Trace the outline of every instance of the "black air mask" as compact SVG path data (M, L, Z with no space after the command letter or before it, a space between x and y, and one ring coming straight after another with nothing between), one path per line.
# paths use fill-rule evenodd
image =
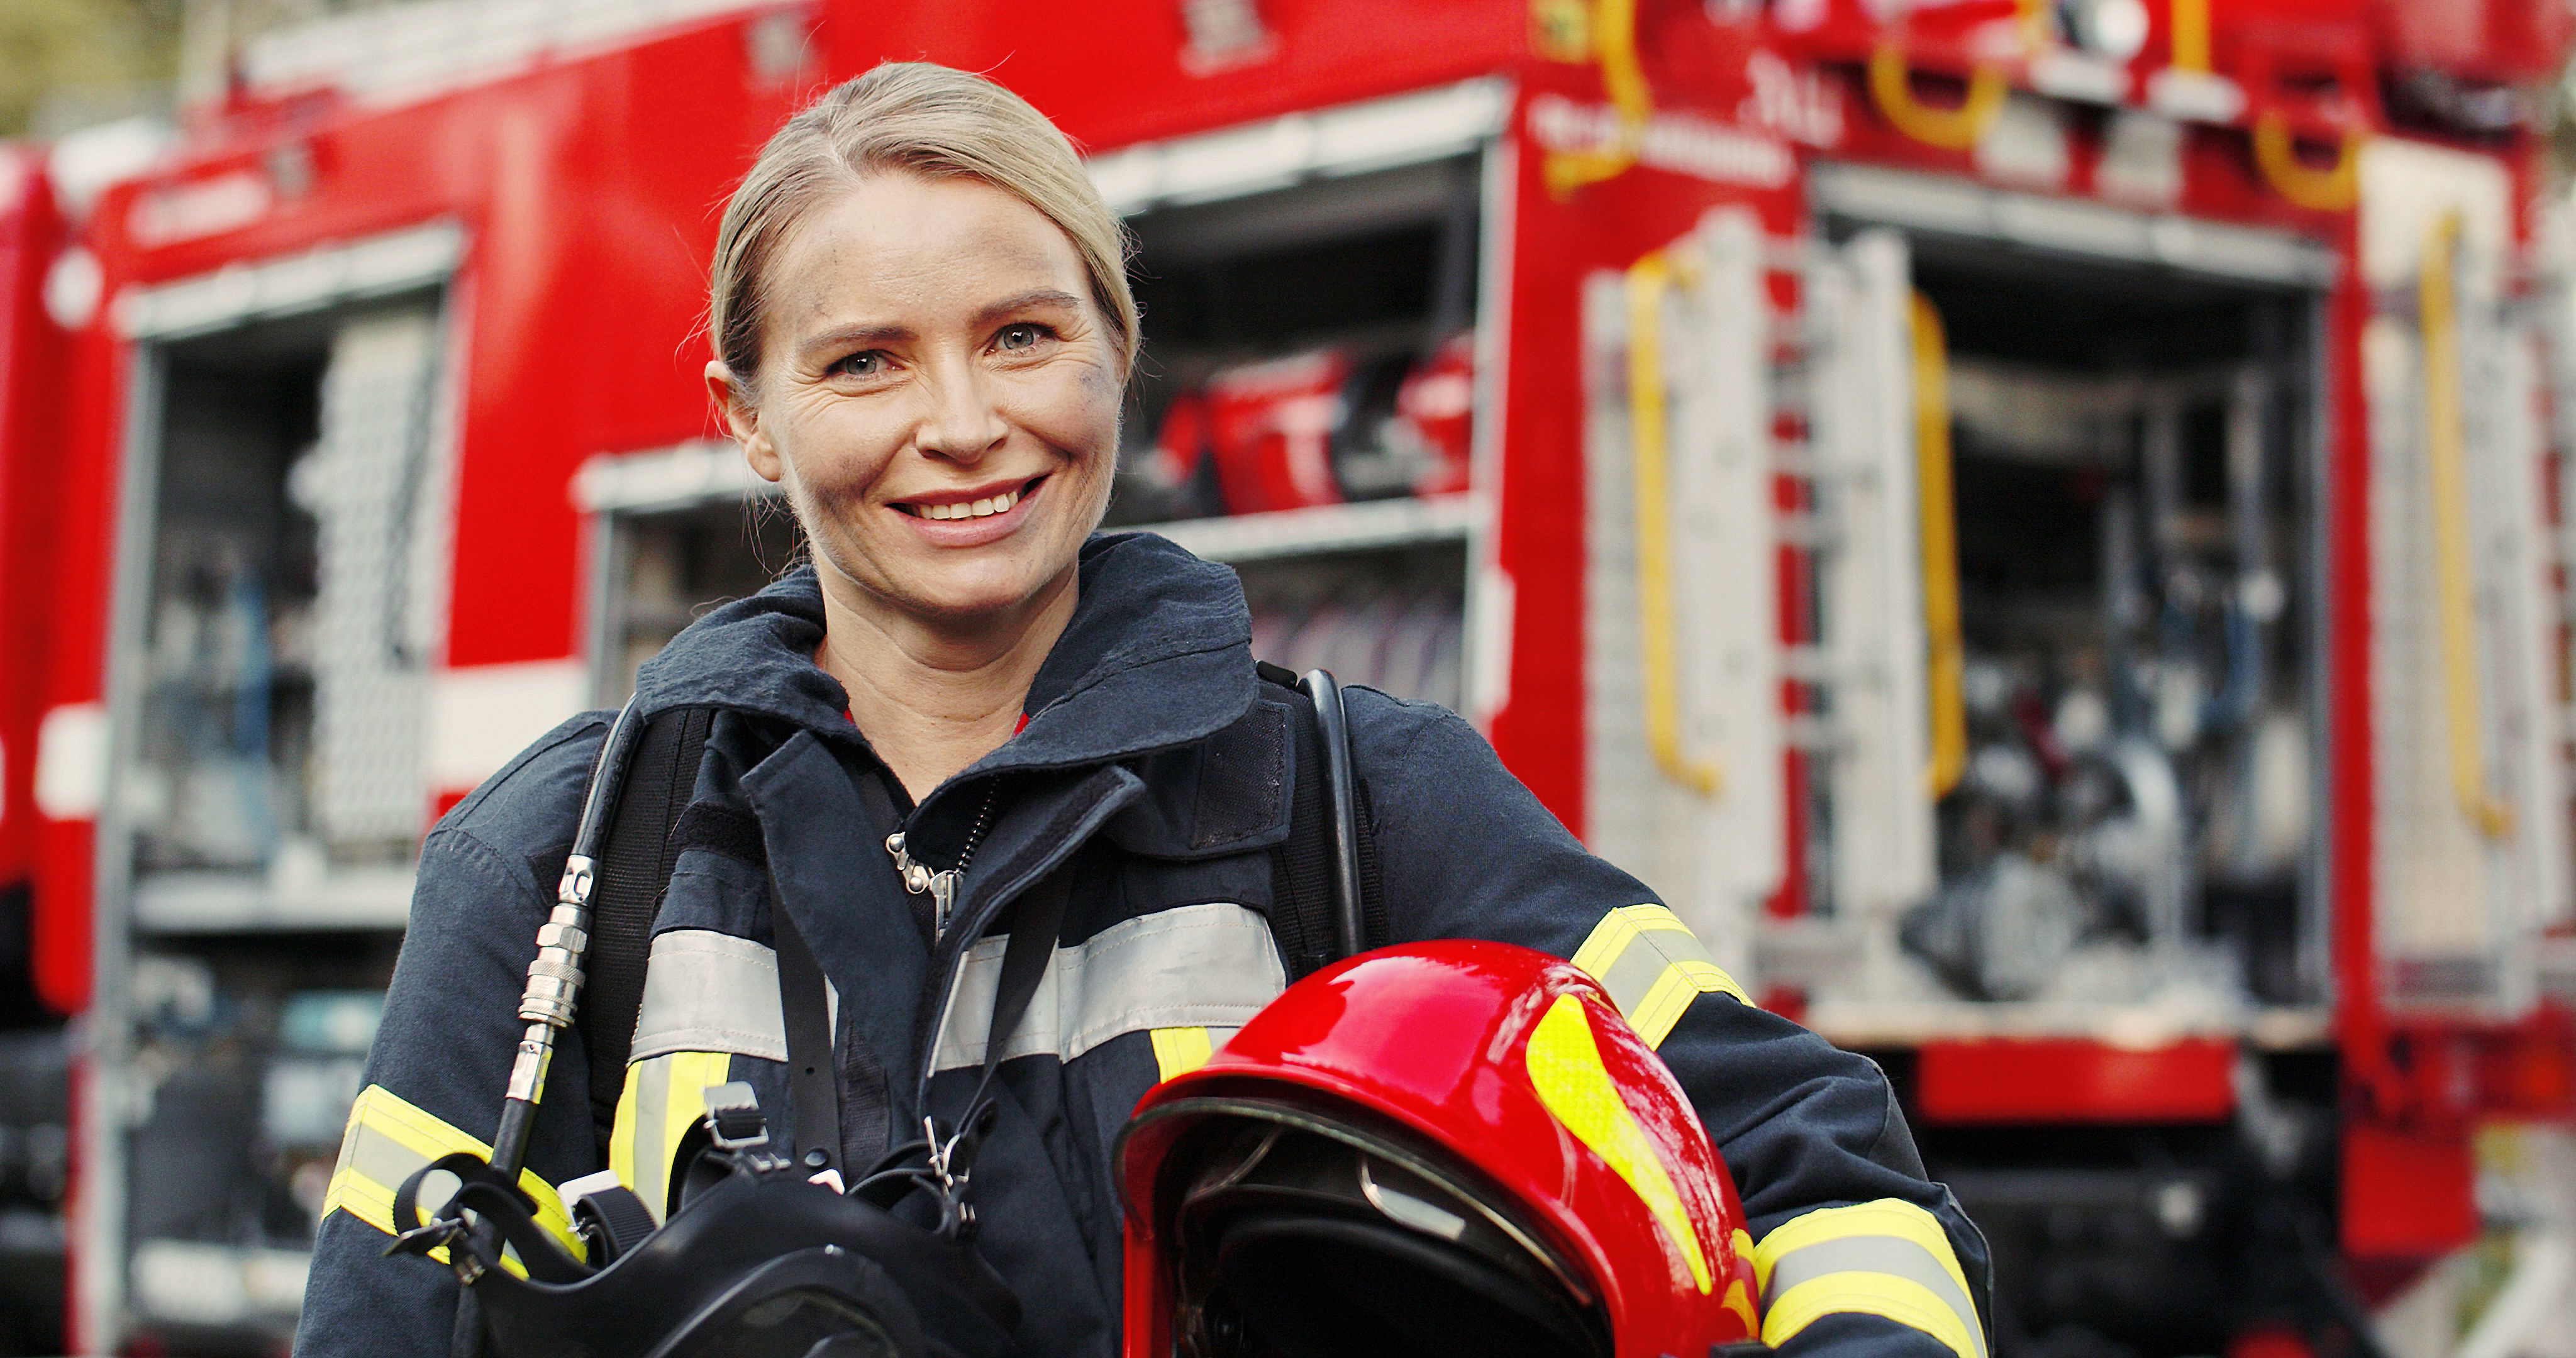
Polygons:
M1068 894L1063 872L1049 876L1019 901L999 983L986 1062L973 1101L951 1131L925 1118L925 1139L895 1149L843 1191L839 1186L838 1108L822 972L784 909L773 908L796 1126L805 1153L775 1141L751 1087L737 1082L706 1090L707 1111L674 1160L671 1199L661 1224L631 1190L599 1176L565 1185L584 1259L536 1220L536 1203L517 1183L556 1032L573 1022L599 852L643 724L631 702L616 721L594 770L579 830L519 1011L526 1023L490 1159L452 1153L406 1179L392 1204L399 1234L387 1253L447 1250L447 1262L477 1304L500 1358L994 1358L1010 1354L1021 1308L1006 1284L971 1248L976 1216L964 1197L973 1161L996 1112L990 1091L1003 1039L1023 1016L1054 946ZM443 1174L457 1187L423 1219L424 1184Z

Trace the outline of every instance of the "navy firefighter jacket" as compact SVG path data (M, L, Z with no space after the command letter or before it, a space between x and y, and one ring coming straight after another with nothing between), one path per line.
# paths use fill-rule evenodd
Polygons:
M824 632L820 588L810 567L705 616L642 669L638 710L717 707L659 916L609 1164L650 1203L662 1200L676 1130L696 1120L708 1085L748 1081L777 1126L790 1118L769 878L834 989L845 1164L867 1165L934 1109L962 1104L982 1062L988 1009L1003 939L983 937L1015 894L1070 859L1073 885L1054 960L1054 1023L1035 1007L1004 1049L1002 1114L973 1175L981 1251L1021 1298L1023 1354L1115 1358L1119 1343L1122 1226L1109 1149L1143 1092L1251 1017L1284 987L1265 913L1274 897L1272 848L1287 838L1295 748L1287 696L1256 678L1246 604L1234 573L1151 535L1100 534L1082 549L1077 611L1032 685L1024 731L913 806L846 716L844 689L811 660ZM1586 850L1509 772L1471 726L1441 706L1346 690L1357 774L1368 783L1392 940L1498 939L1582 962L1674 1069L1737 1182L1765 1285L1766 1338L1795 1358L1985 1358L1985 1243L1945 1188L1928 1180L1888 1084L1876 1065L1750 1004L1641 883ZM394 1186L438 1154L489 1143L520 1028L515 1009L610 715L590 712L550 732L441 819L423 846L410 924L320 1228L296 1347L299 1358L448 1358L459 1288L444 1264L384 1251ZM564 1033L529 1145L528 1168L551 1185L598 1171L584 1049ZM1000 789L943 935L901 882L883 841L900 828L925 862L953 863L992 785ZM1673 975L1685 978L1689 1004L1641 1003Z

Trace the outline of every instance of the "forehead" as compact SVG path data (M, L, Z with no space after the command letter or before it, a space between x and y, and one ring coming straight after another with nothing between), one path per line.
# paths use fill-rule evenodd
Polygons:
M936 314L968 312L997 296L1048 287L1087 298L1082 260L1070 240L1053 222L1018 196L974 178L932 177L898 172L874 174L814 205L783 239L768 281L774 323L795 328L860 320L883 323L931 320Z

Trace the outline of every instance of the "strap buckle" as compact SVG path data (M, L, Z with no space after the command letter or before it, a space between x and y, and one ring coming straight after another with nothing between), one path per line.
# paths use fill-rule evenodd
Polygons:
M923 1116L926 1144L925 1158L932 1182L928 1185L939 1201L942 1218L936 1234L962 1241L974 1237L978 1220L975 1207L966 1197L975 1157L998 1112L998 1106L987 1099L978 1101L953 1134L942 1140L935 1117Z
M706 1117L711 1146L722 1151L743 1152L766 1147L770 1140L765 1115L759 1106L756 1094L748 1083L737 1081L710 1087L705 1092Z
M924 1115L923 1122L928 1147L927 1156L928 1164L943 1193L953 1197L961 1191L972 1167L955 1168L956 1153L965 1134L964 1127L944 1141L940 1138L935 1117Z

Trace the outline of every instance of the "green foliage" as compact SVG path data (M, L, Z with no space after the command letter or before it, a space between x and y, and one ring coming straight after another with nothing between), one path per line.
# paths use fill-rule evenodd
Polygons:
M179 0L0 0L0 137L65 130L88 121L167 105L176 63L182 6Z

